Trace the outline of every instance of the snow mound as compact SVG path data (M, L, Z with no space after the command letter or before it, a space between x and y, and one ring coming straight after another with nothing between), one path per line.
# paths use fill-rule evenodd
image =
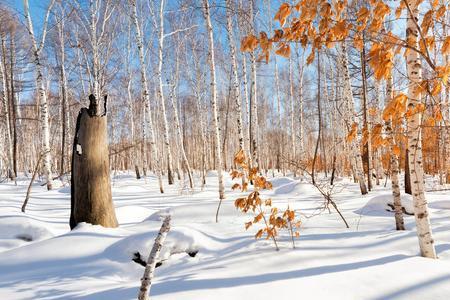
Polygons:
M139 206L122 206L115 209L117 219L118 219L119 224L124 225L132 223L133 224L139 222L143 220L149 216L155 211L153 210Z
M307 183L298 182L293 180L292 182L279 186L280 187L274 189L273 194L276 195L284 195L288 194L297 195L303 195L316 193L316 191L313 186Z
M374 216L390 216L393 211L393 198L392 194L383 194L371 198L363 207L355 211L355 213L363 215ZM408 194L401 194L401 199L403 210L406 215L413 215L414 213L413 203L412 196Z
M191 222L195 219L196 220L203 220L214 221L216 212L217 211L218 201L215 201L211 203L206 203L199 205L193 209L193 207L189 205L182 205L161 210L156 212L148 217L145 221L156 221L161 223L164 215L171 214L174 225L184 222ZM220 208L219 219L235 220L238 216L243 215L234 207L234 201L237 197L231 197L224 199L222 203Z
M0 252L8 250L19 247L26 243L48 239L54 235L44 226L38 221L36 221L30 218L22 217L5 217L0 219Z
M201 252L216 249L216 242L206 235L192 228L181 226L172 226L168 234L160 253L159 258L161 260L168 260L171 255L182 253L195 253L201 251ZM132 260L136 253L139 253L143 259L147 259L148 256L154 243L155 238L159 231L159 227L156 229L154 222L146 222L141 225L146 224L154 229L146 232L131 235L122 239L108 247L105 251L105 256L111 260L124 263Z
M294 179L286 177L278 177L280 178L276 178L269 180L272 184L273 188L277 188L281 186L283 186L287 184L295 183L296 181Z

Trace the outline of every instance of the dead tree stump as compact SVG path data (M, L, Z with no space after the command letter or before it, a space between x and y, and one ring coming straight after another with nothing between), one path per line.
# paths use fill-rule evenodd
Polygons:
M82 108L79 113L77 120L76 129L73 146L72 161L71 186L71 207L70 226L72 230L79 222L85 222L106 227L117 227L118 225L111 193L109 158L107 135L106 100L105 96L104 113L100 115L95 97L92 94L89 98L90 102L89 108Z

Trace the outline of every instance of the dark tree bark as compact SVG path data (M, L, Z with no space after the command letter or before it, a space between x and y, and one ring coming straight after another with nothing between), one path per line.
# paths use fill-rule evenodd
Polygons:
M311 176L313 185L316 185L315 176L315 166L318 155L319 145L321 136L322 122L321 101L320 96L321 98L320 91L321 86L320 83L321 78L320 73L320 52L318 49L317 54L317 60L318 82L317 97L318 119L318 134L313 158Z
M405 162L405 172L404 181L405 189L405 193L412 195L411 187L411 183L409 165L409 151L410 150L406 149Z
M77 119L73 148L72 161L71 192L71 209L70 226L72 230L79 222L85 222L106 227L116 227L118 226L111 194L109 158L107 139L106 104L106 96L104 114L100 115L97 102L94 96L90 95L90 109L84 108L81 109Z

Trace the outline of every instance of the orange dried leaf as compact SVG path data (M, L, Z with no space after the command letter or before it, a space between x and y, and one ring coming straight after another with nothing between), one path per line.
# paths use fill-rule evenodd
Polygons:
M444 41L441 48L441 53L444 55L446 55L450 53L450 36L447 36Z
M246 230L254 223L250 222L246 222L245 224L245 228Z
M236 183L232 186L232 190L239 189L241 189L241 185L237 183Z
M261 238L264 232L264 229L262 229L258 230L258 231L255 235L255 239Z
M289 44L283 43L282 42L279 46L279 48L274 52L278 55L287 58L289 58L290 54L290 48Z
M287 17L291 14L291 8L289 4L287 3L283 3L280 7L274 18L274 20L278 20L279 21L281 26L285 26L284 25L286 22Z

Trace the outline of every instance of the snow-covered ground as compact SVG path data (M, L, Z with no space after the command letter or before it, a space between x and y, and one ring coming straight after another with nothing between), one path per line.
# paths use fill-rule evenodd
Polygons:
M166 194L160 194L154 176L138 181L126 173L113 178L113 196L120 228L109 229L82 223L74 231L69 231L70 192L67 186L49 192L37 183L34 187L25 215L20 211L28 180L23 177L15 187L12 183L0 183L0 299L108 299L119 300L136 299L143 267L131 260L137 251L146 259L160 225L160 215L171 212L173 223L162 252L163 265L156 270L156 276L151 291L152 299L346 299L450 299L450 191L427 192L436 247L440 260L432 260L419 257L413 216L405 215L406 231L396 233L393 215L386 204L391 198L389 189L379 185L368 196L361 196L357 185L347 180L339 181L342 190L334 197L351 227L347 229L334 211L317 214L323 199L310 184L286 177L272 178L273 190L264 192L264 197L271 197L275 206L284 209L288 205L302 215L301 237L296 240L297 249L292 249L287 231L281 234L280 252L276 252L270 241L253 239L259 226L255 225L244 231L244 223L253 217L237 211L232 204L239 193L230 191L231 179L226 177L227 197L223 203L218 223L214 223L218 198L216 178L211 173L203 192L197 187L193 193L178 185L166 187ZM402 195L406 212L411 210L411 198ZM187 254L197 251L197 255L193 258Z

